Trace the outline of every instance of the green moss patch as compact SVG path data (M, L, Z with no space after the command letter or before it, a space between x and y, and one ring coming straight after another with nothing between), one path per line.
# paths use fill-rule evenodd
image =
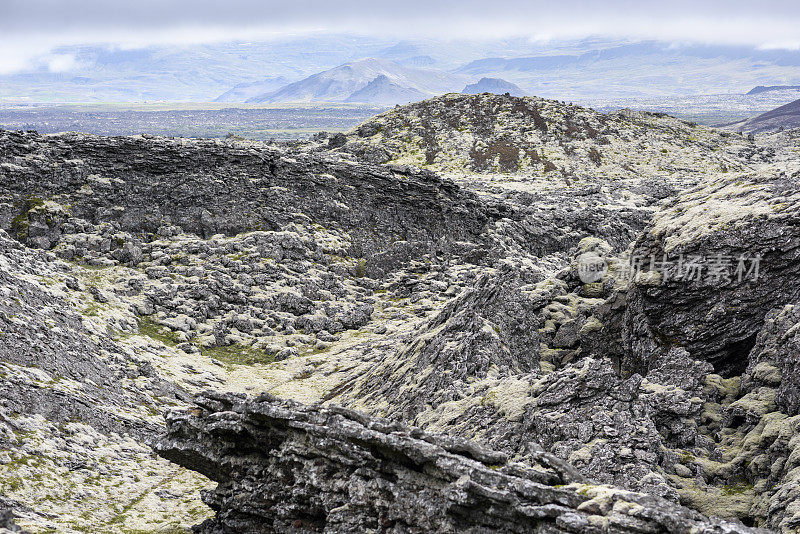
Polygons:
M261 349L239 344L235 344L227 346L207 348L201 348L201 355L213 358L230 365L252 365L273 363L276 356Z
M754 486L751 484L741 483L729 485L722 486L721 490L723 495L727 496L738 495L753 490Z
M157 323L151 319L144 317L138 319L138 325L140 334L161 342L167 346L174 347L180 342L176 334L166 327Z
M27 237L28 232L28 228L30 224L29 219L29 212L38 207L44 206L45 202L43 199L37 197L29 196L20 207L17 203L14 208L21 208L21 213L14 217L11 224L12 231L18 238L23 239Z

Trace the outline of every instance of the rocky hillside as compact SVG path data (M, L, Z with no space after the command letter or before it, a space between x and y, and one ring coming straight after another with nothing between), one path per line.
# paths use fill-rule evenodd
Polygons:
M751 133L759 133L781 131L800 128L800 100L796 100L772 110L747 120L727 125L726 129L746 132Z
M381 114L349 133L292 144L0 131L0 530L23 527L32 532L182 532L197 524L199 532L624 532L793 532L800 528L800 374L796 365L800 266L800 141L786 133L748 139L654 115L625 112L609 115L550 101L494 95L450 95ZM544 153L556 170L532 160L511 170L480 166L472 151L503 134L523 152ZM439 150L425 163L413 147L429 132ZM462 154L456 166L444 154Z

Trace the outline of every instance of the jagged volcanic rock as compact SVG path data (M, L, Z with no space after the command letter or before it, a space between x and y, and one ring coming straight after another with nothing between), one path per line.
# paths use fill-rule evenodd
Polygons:
M707 519L697 513L653 497L587 484L569 467L548 453L536 452L538 465L522 465L509 462L507 456L462 440L430 434L340 408L305 406L263 395L253 401L240 397L209 394L198 397L196 409L168 415L168 434L155 445L160 455L202 472L220 484L204 496L218 514L197 530L206 533L251 532L349 532L374 530L384 532L613 532L730 533L751 531L744 527Z
M768 311L777 306L800 301L800 175L800 171L790 176L775 169L765 169L764 173L719 177L683 194L665 205L656 215L652 224L637 240L633 253L636 262L642 262L642 274L628 298L628 323L626 333L628 348L626 367L630 372L646 370L648 359L657 351L673 345L685 347L695 359L710 361L722 376L740 375L747 365L747 357Z
M532 266L505 264L495 273L484 275L474 286L451 301L398 351L397 356L359 380L355 387L356 395L370 400L376 406L386 406L384 415L393 415L405 420L411 420L426 407L435 407L444 402L460 398L472 380L484 378L490 373L498 373L503 376L530 373L539 369L538 342L538 319L529 294L532 284L541 280L542 272Z
M0 133L0 154L5 162L0 169L0 181L4 202L0 210L0 226L39 248L52 248L63 231L62 224L69 216L96 222L116 222L121 229L134 234L155 234L164 224L178 226L182 231L204 237L220 234L233 235L252 230L276 230L298 220L298 212L318 224L335 225L352 233L358 247L367 253L383 249L395 241L434 243L442 237L453 240L474 241L488 222L512 214L504 205L481 203L470 193L429 173L340 162L314 155L287 155L282 148L240 143L135 137L108 138L81 134L44 135L4 131Z

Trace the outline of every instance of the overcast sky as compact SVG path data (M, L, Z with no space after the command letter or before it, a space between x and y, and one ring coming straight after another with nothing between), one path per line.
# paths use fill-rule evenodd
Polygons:
M0 74L23 70L44 62L52 71L69 70L71 57L51 53L59 45L105 43L122 47L266 39L308 32L345 32L398 37L487 38L510 36L528 36L540 40L595 36L722 44L743 44L771 48L800 48L800 0L652 1L607 0L599 1L556 0L549 2L534 1L466 0L440 2L412 0L358 2L347 0L273 2L250 0L0 0Z

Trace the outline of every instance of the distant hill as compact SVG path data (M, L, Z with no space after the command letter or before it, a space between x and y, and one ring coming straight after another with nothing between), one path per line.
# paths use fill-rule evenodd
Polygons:
M800 128L800 99L750 119L729 125L725 129L748 132L749 133L763 133L779 131L785 129Z
M746 93L748 95L755 95L774 91L795 90L800 91L800 85L776 85L774 86L757 86Z
M477 94L486 93L503 94L508 93L512 96L525 96L525 92L515 84L502 79L484 77L477 82L466 86L461 92L463 94Z
M249 99L267 92L275 90L289 83L290 80L282 76L272 77L256 82L238 84L213 100L216 102L244 102Z
M421 55L408 58L398 61L402 65L410 67L418 67L425 68L433 66L436 62L431 56L427 55Z
M518 71L521 72L545 70L577 64L579 60L578 56L563 55L555 55L553 56L509 58L486 58L473 61L459 68L456 72L471 74L477 74L491 72Z
M352 93L345 101L350 102L381 104L389 105L394 104L404 104L424 99L428 96L418 90L411 87L405 87L392 82L386 75L381 74L362 88Z
M413 95L415 100L455 90L464 83L464 76L439 71L407 67L391 61L373 58L369 58L344 64L316 74L276 90L252 97L246 102L264 103L330 101L357 101L369 103L407 103L409 97ZM370 97L378 100L363 100ZM395 95L396 99L391 99L390 95ZM378 79L382 75L385 79Z

